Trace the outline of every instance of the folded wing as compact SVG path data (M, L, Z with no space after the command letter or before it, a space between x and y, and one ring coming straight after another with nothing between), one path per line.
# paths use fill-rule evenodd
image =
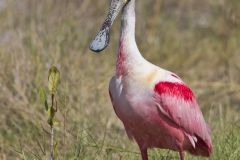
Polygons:
M191 142L195 148L199 147L199 152L192 150L193 154L199 154L209 156L212 150L212 144L210 134L210 130L207 126L197 103L194 93L184 83L168 82L160 82L155 85L154 90L155 94L154 97L159 110L163 114L167 117L173 122L184 130L184 131L189 137Z

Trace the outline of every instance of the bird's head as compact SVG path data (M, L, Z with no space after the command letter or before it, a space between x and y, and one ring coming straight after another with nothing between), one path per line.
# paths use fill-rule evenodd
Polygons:
M100 30L90 44L89 48L93 51L96 52L100 52L102 51L108 46L110 37L110 30L113 23L115 19L123 8L130 0L108 0L110 1L110 5L108 13L106 18Z

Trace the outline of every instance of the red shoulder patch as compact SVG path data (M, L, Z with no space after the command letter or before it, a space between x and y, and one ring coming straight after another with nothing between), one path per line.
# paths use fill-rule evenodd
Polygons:
M180 97L184 99L185 100L193 100L195 98L194 94L191 90L190 88L189 88L185 85L180 83L166 82L159 82L159 83L155 85L154 91L158 93L159 95L166 94L173 96Z

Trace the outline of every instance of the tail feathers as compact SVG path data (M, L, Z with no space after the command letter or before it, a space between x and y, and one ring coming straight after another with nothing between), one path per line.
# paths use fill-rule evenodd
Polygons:
M195 147L192 147L189 151L191 154L199 156L209 157L211 155L212 151L212 145L210 141L209 142L205 141L199 137L197 136L196 135L197 139L197 142L195 143Z

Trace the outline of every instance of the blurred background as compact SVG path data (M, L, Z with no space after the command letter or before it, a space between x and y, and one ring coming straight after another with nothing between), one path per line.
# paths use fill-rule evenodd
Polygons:
M119 38L120 18L115 22L112 33L110 45L102 54L94 55L88 48L89 43L98 31L107 11L109 0L0 0L0 160L28 159L45 160L49 155L49 128L47 124L47 118L43 105L39 102L38 90L41 86L47 88L48 69L53 65L57 66L61 73L61 84L58 92L59 110L57 114L58 124L56 128L55 141L56 159L117 160L136 160L140 158L139 152L135 143L129 141L121 123L117 118L111 105L108 93L108 83L114 73L117 47ZM176 73L194 90L207 122L211 126L214 145L214 152L210 160L237 160L240 156L240 0L137 0L137 16L136 35L139 48L145 58L151 62ZM150 150L150 159L172 160L177 159L177 154L170 151ZM187 155L187 159L202 159Z

